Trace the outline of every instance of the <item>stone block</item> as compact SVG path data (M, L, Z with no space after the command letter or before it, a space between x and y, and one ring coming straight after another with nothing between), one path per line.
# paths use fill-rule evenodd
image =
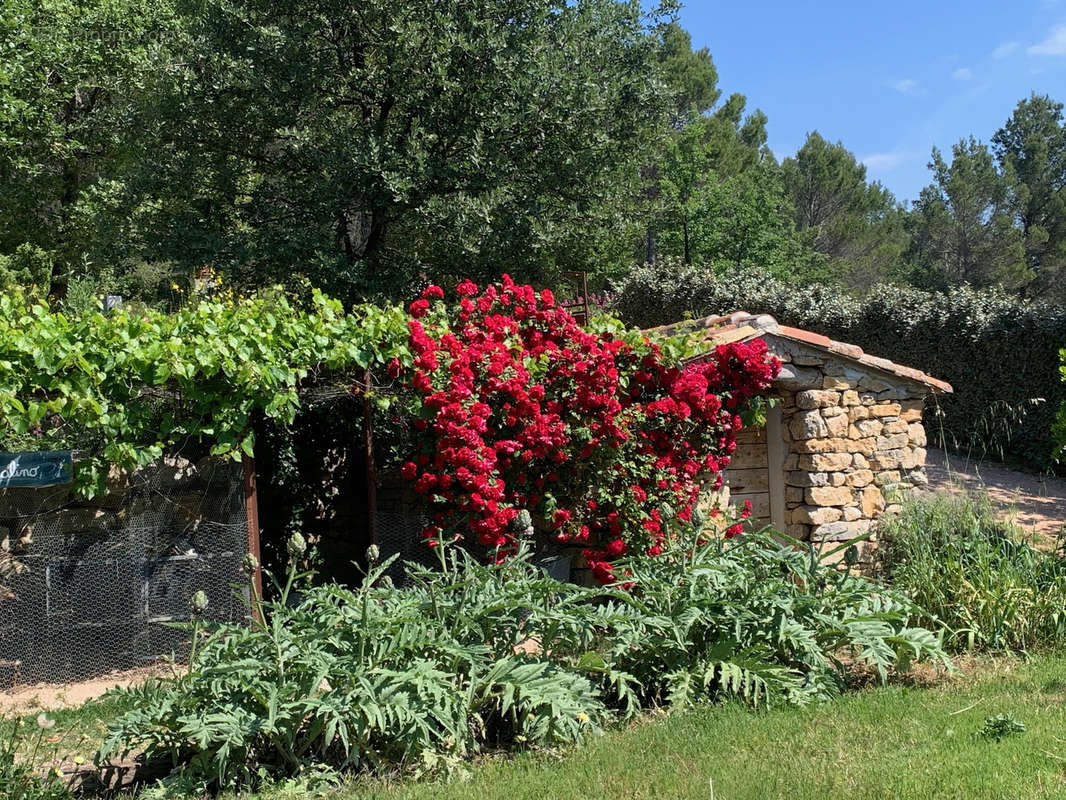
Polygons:
M786 504L790 505L802 503L804 498L804 492L803 488L794 486L785 486L785 496Z
M822 374L819 370L801 367L794 363L783 364L781 370L774 382L775 386L793 390L800 390L821 387Z
M878 392L878 398L883 401L890 400L903 400L913 397L912 390L897 386Z
M843 509L843 520L849 522L862 518L862 512L858 507L852 506L848 506Z
M829 485L833 487L838 487L846 485L847 478L845 473L841 472L832 472L828 473L829 481Z
M844 541L869 532L873 523L869 520L856 520L850 522L840 521L812 527L810 537L812 541L824 542L829 541Z
M858 395L860 404L866 406L875 406L878 402L878 397L876 394L868 392L863 392Z
M859 453L868 456L876 452L876 438L866 438L864 439L850 439L846 440L846 452L851 453Z
M909 447L903 453L900 460L900 466L904 469L912 469L924 467L926 460L926 450L921 448Z
M853 491L847 487L813 487L806 490L805 499L809 505L822 506L842 506L851 504L853 500Z
M887 451L899 450L908 446L909 438L906 433L897 433L889 435L877 437L876 444L878 450Z
M786 476L786 483L790 486L801 487L805 488L810 487L827 486L829 484L828 473L822 472L813 472L801 470L788 472Z
M852 456L852 466L857 469L864 470L869 468L869 463L864 453L854 453Z
M894 388L892 384L877 376L868 374L863 376L858 385L860 389L873 392L880 392Z
M851 383L839 376L825 375L822 380L822 384L821 385L823 389L829 389L839 391L847 390L852 388Z
M842 393L841 403L845 406L856 406L860 405L860 399L857 391L853 390L847 390Z
M929 481L924 469L918 468L906 471L902 476L902 480L914 486L924 486L928 485Z
M901 473L897 470L884 470L875 474L874 481L878 486L885 487L893 486L899 483L901 479Z
M792 450L799 453L816 453L845 452L848 450L849 440L843 439L811 439L807 440L796 441L792 443Z
M838 438L846 436L849 426L849 420L843 408L839 407L835 407L831 409L828 408L823 411L824 421L829 437ZM838 415L829 416L824 413L832 410L840 412Z
M901 407L899 403L890 403L880 403L869 408L869 414L873 417L895 417L900 415L901 411Z
M923 425L919 422L915 422L908 425L907 431L910 443L917 447L925 447L927 440L925 429Z
M808 525L800 523L793 523L786 526L785 533L801 541L809 541L811 527Z
M885 500L881 491L875 486L867 486L862 493L860 504L863 516L869 519L878 515L885 507Z
M810 352L797 351L792 353L792 363L802 366L822 366L825 362L824 357Z
M799 454L798 465L799 469L818 472L841 471L851 466L852 460L851 454L845 453L824 453L820 454Z
M900 400L901 410L900 416L909 422L920 421L924 410L924 401L915 399Z
M865 419L870 416L870 408L859 405L855 405L847 409L849 421L854 422L858 420Z
M791 522L796 523L803 523L817 525L834 522L840 520L844 514L839 508L819 506L808 506L804 505L792 511L791 518Z
M796 413L790 421L789 428L794 440L806 440L826 437L828 433L828 428L825 421L817 410Z
M847 484L852 487L861 488L873 483L874 479L874 473L868 469L858 469L853 472L846 474Z
M897 417L893 418L882 418L884 425L882 432L885 435L892 435L902 433L908 433L908 424Z
M881 450L872 454L869 458L871 468L877 471L891 470L899 468L906 453L903 449L897 449L893 450Z
M797 393L796 398L796 402L798 407L806 410L838 405L842 396L837 391L823 390L805 390Z
M822 416L827 420L833 417L842 416L847 414L847 409L840 406L832 406L821 409Z
M878 436L882 431L883 426L880 420L876 419L860 419L850 424L848 430L848 436L852 439L860 439Z

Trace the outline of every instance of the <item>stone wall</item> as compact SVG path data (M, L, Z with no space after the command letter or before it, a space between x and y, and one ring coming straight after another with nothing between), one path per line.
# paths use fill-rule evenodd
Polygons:
M775 351L785 363L777 384L782 396L782 434L787 444L784 479L787 534L811 542L843 541L869 532L881 515L897 511L902 491L927 483L924 472L926 435L922 422L923 397L927 393L923 385L863 370L813 348L793 344ZM876 541L876 533L865 550Z

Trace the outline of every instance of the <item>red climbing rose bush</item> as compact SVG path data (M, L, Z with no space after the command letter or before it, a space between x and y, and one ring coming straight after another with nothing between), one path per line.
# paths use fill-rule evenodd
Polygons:
M410 306L409 335L412 363L391 362L390 375L405 379L416 395L416 454L400 470L431 503L434 523L422 533L429 545L471 534L498 561L511 555L522 536L549 535L558 543L583 545L586 560L600 582L615 582L614 560L637 548L658 555L667 537L692 526L695 506L703 489L720 486L745 411L768 386L780 367L761 340L720 346L700 360L684 363L680 340L653 341L610 320L583 329L546 289L538 292L503 275L502 283L481 289L468 280L457 285L457 302L446 301L441 287L430 286Z

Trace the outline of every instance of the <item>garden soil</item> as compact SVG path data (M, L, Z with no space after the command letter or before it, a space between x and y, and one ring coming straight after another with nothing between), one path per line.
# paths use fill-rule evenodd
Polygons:
M173 669L168 665L159 664L113 673L86 681L62 684L39 684L26 686L0 693L0 715L23 715L44 710L53 710L78 707L91 700L103 695L108 690L115 687L127 687L138 684L149 678L171 674Z

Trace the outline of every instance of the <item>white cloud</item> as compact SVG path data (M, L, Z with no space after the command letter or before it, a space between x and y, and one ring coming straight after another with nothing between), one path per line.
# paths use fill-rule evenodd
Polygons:
M959 80L969 80L973 75L972 70L968 68L959 68L952 73L952 77Z
M889 151L891 152L875 153L866 156L860 159L863 164L870 169L877 170L892 170L904 163L911 155L904 151Z
M903 79L892 84L892 88L901 93L907 94L914 90L917 85L916 81L912 79Z
M1001 44L992 51L992 57L997 60L1005 58L1014 52L1020 45L1020 43L1016 41L1009 41Z
M1027 48L1027 53L1036 55L1066 56L1066 25L1057 25L1052 31L1048 37L1043 41Z

